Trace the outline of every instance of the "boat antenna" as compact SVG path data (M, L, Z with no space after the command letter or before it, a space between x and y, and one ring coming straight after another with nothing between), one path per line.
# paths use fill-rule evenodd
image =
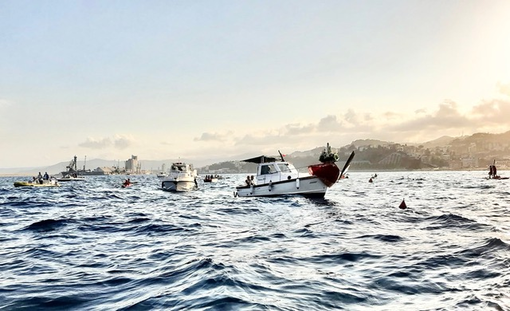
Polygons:
M284 158L281 152L280 151L279 149L278 151L279 154L281 158L282 163L283 162L285 162Z

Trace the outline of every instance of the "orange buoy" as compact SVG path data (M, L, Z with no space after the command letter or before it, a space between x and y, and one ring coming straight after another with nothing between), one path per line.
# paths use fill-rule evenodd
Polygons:
M404 199L403 199L399 206L400 209L406 209L407 207L407 206Z

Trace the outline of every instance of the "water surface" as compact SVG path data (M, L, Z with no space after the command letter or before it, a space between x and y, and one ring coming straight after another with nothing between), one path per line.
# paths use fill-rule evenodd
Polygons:
M350 172L350 177L333 186L322 201L298 197L260 198L233 198L234 186L243 183L245 175L230 175L216 183L203 183L198 191L178 194L161 191L156 176L129 176L138 184L126 189L120 188L124 176L88 177L86 182L65 182L61 188L13 188L13 182L21 178L0 178L0 310L66 309L95 310L330 310L458 310L509 310L510 304L510 180L485 180L485 172L379 172L373 183L368 183L371 173ZM404 198L408 208L404 210L397 208Z

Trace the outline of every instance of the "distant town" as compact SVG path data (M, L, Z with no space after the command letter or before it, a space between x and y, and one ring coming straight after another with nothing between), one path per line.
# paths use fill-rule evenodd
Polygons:
M350 153L354 150L356 155L350 167L350 171L409 170L484 170L495 163L499 170L510 169L510 131L501 134L479 133L470 136L454 137L444 137L421 144L404 144L392 142L368 139L356 140L350 144L340 147L332 146L334 151L338 152L340 165L345 161ZM135 154L128 159L124 161L93 160L89 161L78 161L76 155L67 166L62 163L43 168L33 168L12 172L7 172L0 170L0 174L30 175L42 171L46 171L52 174L62 173L71 166L75 166L81 175L150 174L157 174L167 171L168 167L174 162L180 161L194 163L185 159L157 161L153 160L141 161ZM225 161L194 168L201 174L218 174L253 173L256 168L256 164L240 161ZM285 160L291 162L298 170L306 171L309 164L317 163L319 155L323 151L324 145L307 151L296 151L285 156Z
M510 131L500 134L478 133L470 136L456 137L444 137L422 144L404 144L368 139L354 141L350 144L336 149L340 157L339 162L345 161L351 152L355 151L356 155L349 170L366 170L370 171L383 170L481 170L488 169L489 165L494 164L500 169L508 169L510 165ZM255 168L253 164L235 161L230 161L213 164L203 167L199 170L209 173L238 173L253 172ZM320 147L306 152L295 152L285 157L287 161L291 162L298 168L305 169L309 165L316 162L324 147Z

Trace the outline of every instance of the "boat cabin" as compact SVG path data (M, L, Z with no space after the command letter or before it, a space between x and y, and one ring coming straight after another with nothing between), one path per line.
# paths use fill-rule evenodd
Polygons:
M299 173L293 165L283 160L283 156L281 161L277 161L277 159L273 157L261 156L243 160L243 162L247 162L254 163L258 164L257 170L256 185L266 184L271 182L274 183L274 182L298 178L299 177Z
M177 162L172 164L171 169L173 171L178 171L185 172L193 170L192 165L188 165L184 163L181 162Z
M257 176L257 184L263 184L267 183L272 182L291 179L299 177L299 173L291 163L285 162L270 162L268 163L261 163L258 165Z
M177 179L175 178L189 177L193 178L197 176L197 171L194 169L192 164L188 164L181 162L174 162L176 163L172 163L168 177L168 178L172 178Z

